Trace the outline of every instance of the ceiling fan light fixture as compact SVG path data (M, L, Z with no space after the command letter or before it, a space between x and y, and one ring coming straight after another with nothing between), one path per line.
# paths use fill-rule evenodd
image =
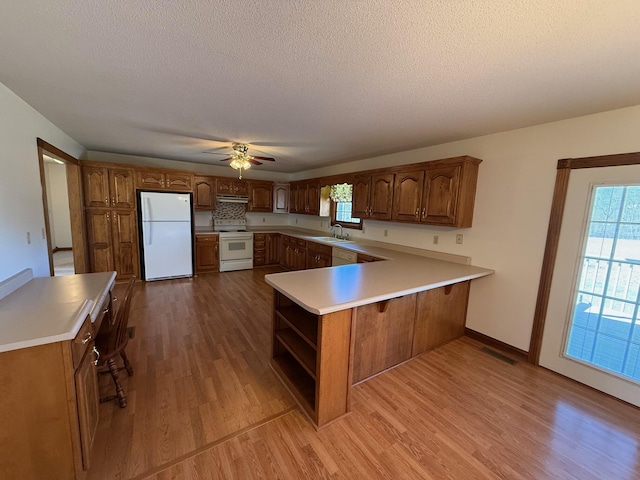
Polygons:
M248 161L252 158L244 152L239 151L234 149L234 154L232 155L232 159L230 163L230 167L239 171L239 179L242 179L242 171L251 168L251 163Z

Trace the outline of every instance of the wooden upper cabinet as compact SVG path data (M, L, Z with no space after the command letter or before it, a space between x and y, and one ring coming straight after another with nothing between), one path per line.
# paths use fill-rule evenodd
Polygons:
M253 212L272 212L273 208L273 184L270 182L249 182L249 198L248 211Z
M109 169L109 188L111 196L111 207L116 208L135 208L136 203L135 196L135 188L134 173L133 169Z
M170 190L191 191L193 183L193 174L187 173L166 173L165 188Z
M247 182L242 180L231 178L223 178L219 177L217 180L217 194L225 195L248 195L248 189Z
M193 174L186 172L168 172L156 170L137 170L136 186L139 188L158 189L162 189L184 191L191 191L193 184Z
M418 222L420 218L420 213L424 175L424 170L417 170L415 171L407 171L397 172L395 175L393 200L392 219L398 221L403 221Z
M370 175L359 175L354 177L353 190L353 206L352 208L354 217L364 219L369 218L383 220L387 220L391 219L392 213L393 192L394 186L394 173L381 173Z
M273 213L289 213L289 184L273 184Z
M107 167L83 166L84 201L86 207L108 207L110 202L109 187L109 171Z
M305 213L299 211L299 184L294 183L290 185L289 200L289 213Z
M320 185L319 180L314 180L307 183L306 188L306 206L305 210L307 214L312 215L319 215L320 211Z
M425 178L423 202L423 209L421 221L428 224L465 228L472 227L472 225L478 170L481 160L471 157L461 157L460 161L439 164L435 161L433 166L428 168L425 173Z
M165 185L165 175L163 172L153 171L137 171L136 186L140 188L164 189Z
M356 175L353 182L352 199L352 217L364 219L369 217L369 205L371 186L371 175Z
M462 166L460 165L446 166L426 170L422 204L421 221L432 224L445 225L454 225L456 221L456 212L458 205L459 184Z
M430 162L421 170L403 170L396 173L394 185L394 195L392 219L399 221L418 222L427 224L463 228L471 227L473 215L478 169L481 160L466 156Z
M194 208L197 210L214 210L216 206L215 191L216 193L216 181L215 177L195 176L194 179Z

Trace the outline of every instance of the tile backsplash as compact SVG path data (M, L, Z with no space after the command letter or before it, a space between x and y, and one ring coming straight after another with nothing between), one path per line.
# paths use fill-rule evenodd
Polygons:
M244 219L246 211L246 204L236 203L217 202L215 211L211 212L207 211L196 211L194 216L195 220L195 226L204 227L212 226L213 222L213 219Z

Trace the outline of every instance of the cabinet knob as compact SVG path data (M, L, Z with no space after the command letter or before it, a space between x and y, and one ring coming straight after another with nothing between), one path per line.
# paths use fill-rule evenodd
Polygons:
M115 201L115 197L112 197L112 204L114 207L116 202Z
M425 218L426 216L426 208L423 208L422 213L422 217Z
M108 197L105 197L105 205L107 205L108 207L109 202L108 201Z
M90 331L86 332L85 336L81 341L81 342L83 345L86 344L92 339L92 335Z
M106 215L106 219L109 220L110 219L110 215L108 212Z
M415 217L418 218L419 216L419 208L417 208L415 213Z

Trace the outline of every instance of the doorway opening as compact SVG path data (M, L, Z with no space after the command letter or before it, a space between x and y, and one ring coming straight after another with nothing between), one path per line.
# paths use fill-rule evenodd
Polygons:
M80 168L78 160L43 140L38 137L37 141L42 193L42 197L45 221L45 232L48 249L50 276L70 275L87 272L86 247L84 237L84 226L81 195L82 193Z

